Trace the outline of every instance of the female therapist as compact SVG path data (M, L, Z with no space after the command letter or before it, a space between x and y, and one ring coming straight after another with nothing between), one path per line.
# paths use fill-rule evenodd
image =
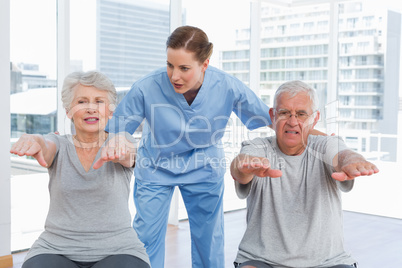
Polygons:
M165 236L171 199L176 185L180 189L188 214L191 232L192 267L220 268L224 266L224 246L223 201L225 164L224 151L221 140L230 116L233 111L249 130L270 125L269 109L254 92L234 77L209 65L209 60L214 46L209 41L207 35L200 29L190 26L184 26L176 29L167 40L167 66L153 72L134 83L131 89L118 106L105 130L115 137L102 152L102 157L94 167L100 167L104 161L111 161L124 155L124 135L132 135L145 118L141 142L138 148L135 171L134 201L137 211L133 225L140 239L145 245L152 267L159 268L164 267L165 246Z

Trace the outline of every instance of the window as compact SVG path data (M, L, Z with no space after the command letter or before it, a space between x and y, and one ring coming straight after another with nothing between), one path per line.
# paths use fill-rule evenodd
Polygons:
M326 48L322 53L325 64L320 65L319 61L311 55L319 53L314 43L309 41L315 34L326 26L323 20L324 16L330 20L324 10L330 6L321 5L323 13L307 13L303 7L279 8L269 14L269 2L262 6L268 11L263 16L277 18L273 20L262 21L262 27L274 27L282 25L286 17L277 15L292 13L292 25L299 23L304 27L302 33L287 32L287 45L280 54L275 41L285 37L280 35L272 37L272 42L262 44L261 51L272 51L273 56L286 55L286 66L282 71L284 80L301 79L315 85L319 92L326 96L328 88L328 70L337 69L337 96L335 100L338 104L337 124L339 128L339 135L343 137L349 145L371 159L380 167L381 172L371 179L366 186L362 184L361 188L374 186L376 181L389 177L388 169L396 173L400 164L402 153L400 128L402 124L400 117L401 112L396 100L401 99L401 83L395 83L401 75L401 59L392 55L401 55L401 15L402 7L399 3L397 10L387 9L385 5L372 3L344 2L339 5L339 21L338 44L334 48L338 54L331 60L336 64L328 66L331 55L328 36L321 39L319 44ZM379 205L372 202L368 199L363 203L355 201L362 196L349 198L346 194L345 208L357 211L402 218L402 214L396 209L391 209L384 212L383 208L394 207L394 202L402 202L396 195ZM264 72L268 80L282 78L278 71L268 64ZM273 90L283 81L271 80L271 88L265 81L264 86ZM398 189L402 187L400 180L395 179L391 181L392 186ZM384 196L387 195L389 185L379 190ZM307 51L299 42L295 40L304 40L307 44ZM309 66L314 66L318 70L308 70ZM320 100L328 101L326 97ZM295 68L304 68L296 71ZM325 130L325 121L323 125Z
M223 0L219 1L209 0L202 1L182 0L186 15L185 20L185 24L192 25L200 28L205 31L214 46L214 50L209 64L216 67L220 67L219 55L222 55L223 63L231 54L230 60L240 63L232 70L226 71L241 80L248 86L250 82L250 71L249 67L250 55L250 1L243 1ZM235 117L233 126L228 127L224 139L226 143L231 144L225 149L226 159L232 159L239 150L242 137L241 133L242 125ZM225 179L226 184L225 188L224 207L224 211L239 208L246 206L244 200L238 199L233 188L233 180L228 172L226 172ZM186 212L184 208L184 204L180 201L179 206L179 218L186 217ZM272 57L272 52L268 51L261 51L261 58L268 57ZM267 28L261 27L269 37L272 35L273 28L269 27ZM235 51L230 52L232 47L238 47ZM226 13L222 20L222 12ZM227 167L231 164L227 162Z
M299 31L300 27L300 24L298 23L294 23L290 25L290 29L292 33L294 33L298 31Z
M267 103L272 102L274 89L287 80L301 79L312 84L319 91L323 110L328 100L329 70L337 70L337 99L332 101L338 105L336 119L340 134L352 148L364 153L378 165L381 171L377 176L367 179L356 187L372 187L380 195L388 198L370 199L363 195L345 196L345 209L384 216L402 218L398 205L402 202L399 192L402 186L398 173L402 158L401 121L401 82L397 78L402 76L400 59L395 59L393 55L400 55L401 41L400 5L397 12L387 10L384 5L376 3L371 11L364 5L346 2L339 5L339 34L337 55L333 60L329 45L330 30L329 5L325 4L316 9L295 6L290 9L282 6L270 7L268 2L261 3L261 26L263 37L260 44L261 74L256 76L250 74L250 38L253 38L249 23L255 16L250 16L250 3L255 1L212 0L200 1L183 0L182 22L204 29L214 46L214 52L210 64L231 73L247 84L257 84L256 90L261 89L261 98ZM146 0L143 7L135 1L122 1L122 5L114 8L110 1L98 0L79 1L71 0L70 41L70 71L99 69L111 76L119 91L120 99L134 81L157 66L165 66L164 42L169 32L169 0L156 0L158 5ZM57 0L11 0L10 18L11 22L11 82L10 95L11 143L24 132L43 133L57 131L57 68L56 18ZM12 249L17 250L29 247L43 227L43 221L47 212L47 184L46 171L30 159L11 158L12 221L19 224L12 226ZM231 150L226 151L229 160L238 152L241 141L245 139L236 128L242 124L236 118L228 129L233 131L223 139ZM245 207L245 202L235 197L232 178L228 177L224 209L229 210ZM320 129L326 131L326 123L324 117L320 123ZM387 179L387 184L377 184L382 178ZM143 19L139 20L129 19L137 16ZM182 207L180 218L185 218ZM144 27L139 23L148 23L148 27ZM34 193L36 198L26 199ZM144 13L153 15L141 17ZM222 11L226 15L222 21ZM261 81L252 81L256 77ZM262 137L268 134L262 131ZM23 217L31 220L19 220ZM155 21L148 20L157 17Z
M71 39L70 48L70 71L97 69L107 74L113 81L118 91L118 100L122 98L134 81L154 69L165 66L166 62L165 47L166 39L170 32L169 25L169 0L158 0L158 6L150 1L130 4L125 1L90 0L86 1L70 0L71 20L67 19L70 24ZM57 119L57 69L57 27L56 17L57 11L56 1L52 0L12 0L10 9L11 31L10 43L11 51L11 86L10 93L11 143L18 139L23 133L34 133L45 134L57 131L57 120L66 120L65 116ZM12 214L12 250L19 250L29 248L43 228L48 206L48 196L47 187L48 179L47 170L38 165L36 161L29 157L22 158L11 156ZM138 134L142 131L139 127Z
M320 31L327 31L328 29L328 21L319 21L317 25L317 29Z
M347 27L350 29L352 29L356 27L356 24L358 19L356 18L348 18L347 21Z
M10 1L10 62L11 71L10 107L11 125L11 144L15 141L24 133L35 133L46 134L57 130L57 99L56 20L56 1L48 0L31 1L27 0ZM12 235L11 246L12 250L17 250L29 248L43 228L43 222L47 214L47 170L39 165L30 157L23 157L11 156L12 222L18 223L12 225Z
M308 32L312 31L314 26L314 22L305 22L303 26L304 29L303 30Z

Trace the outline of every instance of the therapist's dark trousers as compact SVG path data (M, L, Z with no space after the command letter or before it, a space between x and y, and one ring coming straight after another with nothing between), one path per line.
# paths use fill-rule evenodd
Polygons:
M73 261L61 255L51 254L42 254L33 257L24 262L22 268L151 268L148 264L139 258L129 255L122 254L109 256L97 262L79 262Z

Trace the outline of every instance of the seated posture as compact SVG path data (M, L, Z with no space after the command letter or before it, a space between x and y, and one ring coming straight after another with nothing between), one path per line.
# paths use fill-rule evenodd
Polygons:
M315 90L303 82L291 81L280 86L275 95L274 106L269 112L276 136L251 140L243 142L241 152L231 163L231 173L235 181L236 191L239 198L247 198L247 227L239 247L234 267L310 267L335 267L339 268L356 267L356 262L343 248L343 229L341 199L341 191L351 191L356 177L370 175L378 172L377 167L364 159L361 155L348 149L342 140L335 136L316 136L308 134L319 119L318 103Z
M20 156L33 156L40 165L48 168L49 182L50 204L44 231L34 243L27 254L23 268L75 268L80 267L107 268L150 268L149 260L144 247L131 225L131 217L128 206L128 201L130 190L130 182L133 172L135 149L128 137L118 141L127 144L126 150L117 152L114 159L95 167L94 162L101 157L101 148L109 137L104 129L108 120L112 115L111 107L116 104L116 91L111 80L103 74L96 71L72 73L65 78L62 93L62 101L68 117L73 121L76 134L62 136L54 134L42 135L24 134L12 147L10 152Z

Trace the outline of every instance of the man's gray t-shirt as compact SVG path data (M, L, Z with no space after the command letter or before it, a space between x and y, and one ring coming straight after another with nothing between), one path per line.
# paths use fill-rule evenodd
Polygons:
M236 262L240 263L250 260L258 260L269 264L274 267L327 267L339 264L352 264L356 261L344 251L343 242L343 223L340 188L344 191L351 191L354 181L338 182L331 178L333 171L332 160L337 153L348 148L341 139L331 136L315 136L309 135L307 149L301 155L291 156L283 154L279 149L276 142L276 137L260 138L244 142L240 153L255 156L269 158L272 168L282 169L282 178L256 177L246 186L235 182L237 195L241 198L247 198L247 228L240 244Z
M126 254L135 256L150 264L144 246L131 225L131 217L128 206L128 200L130 192L130 183L133 172L133 168L126 168L119 164L111 162L104 163L102 167L96 170L91 168L87 173L80 162L70 135L64 136L49 134L44 137L56 142L57 150L53 163L49 168L49 183L50 203L49 210L45 224L45 230L35 242L26 256L26 260L40 254L61 254L74 261L89 262L95 262L111 255ZM94 162L100 157L100 149Z

